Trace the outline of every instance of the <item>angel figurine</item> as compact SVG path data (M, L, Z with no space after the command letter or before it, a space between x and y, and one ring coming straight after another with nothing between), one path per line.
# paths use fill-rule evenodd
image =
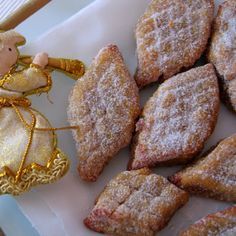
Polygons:
M49 91L52 85L52 81L49 72L44 68L48 65L49 59L47 53L40 53L35 56L29 66L19 66L19 53L17 47L25 43L25 38L17 32L11 30L0 33L0 194L7 194L18 195L28 190L34 185L52 183L65 175L69 167L69 161L65 154L57 147L57 138L55 132L55 128L52 127L46 117L36 110L31 107L31 102L27 97L28 95L37 94ZM59 63L63 66L62 59Z

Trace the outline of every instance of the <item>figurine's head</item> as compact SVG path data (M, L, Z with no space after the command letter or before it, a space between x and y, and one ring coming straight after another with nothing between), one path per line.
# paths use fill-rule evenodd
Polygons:
M23 36L16 32L12 30L4 32L0 32L0 75L4 75L5 74L10 70L12 66L16 64L19 54L17 47L18 46L22 45L25 43L25 39Z

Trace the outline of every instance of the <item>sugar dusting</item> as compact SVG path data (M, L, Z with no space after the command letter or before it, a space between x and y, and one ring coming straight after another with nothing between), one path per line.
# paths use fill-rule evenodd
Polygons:
M196 68L171 78L162 84L146 104L142 115L143 117L139 122L144 123L141 125L137 124L137 128L139 133L138 138L138 143L135 148L134 160L132 166L135 168L152 165L157 163L184 157L191 158L203 147L204 143L211 133L217 117L219 103L217 79L211 65L207 65L202 67Z
M193 0L184 1L180 0L176 1L159 1L153 0L144 14L139 21L136 29L137 47L140 75L137 75L137 82L145 84L157 80L159 76L164 75L164 78L168 78L179 71L183 67L189 67L198 59L205 48L210 30L210 24L213 17L213 5L211 1L201 0L191 1ZM148 79L143 77L149 77L148 81L138 81Z
M181 236L200 235L204 235L213 236L217 235L218 236L234 236L236 233L236 206L233 206L233 207L211 214L203 218L196 222L192 225L185 231L181 234Z
M215 65L219 73L223 76L225 80L232 79L231 76L236 77L236 19L236 2L233 0L229 0L222 4L215 21L215 29L211 45L210 54L211 54L210 59Z
M214 64L222 80L223 88L225 95L225 102L229 104L236 113L236 45L236 0L228 0L223 3L220 7L214 24L213 33L210 48L208 56L209 61Z
M154 231L160 230L166 224L173 213L181 206L186 203L188 198L186 193L172 184L163 177L150 173L150 170L145 169L134 171L126 171L121 173L111 181L100 195L98 200L94 208L89 216L85 221L88 227L107 233L115 233L118 235L129 235L133 234L142 235L154 235ZM106 216L105 216L96 212L101 212L101 210L106 212Z
M91 175L98 175L108 159L114 155L120 149L125 146L130 142L135 120L139 112L139 106L138 89L133 79L124 65L123 60L116 46L109 46L102 49L94 60L84 77L78 80L72 92L69 103L68 115L71 125L77 125L81 128L74 133L74 137L77 142L77 148L80 159L81 167L86 174Z
M205 190L204 193L204 196L215 197L222 200L229 201L236 201L236 133L220 142L214 150L209 154L205 157L203 157L194 165L183 170L176 174L177 178L181 180L177 183L181 187L185 189L194 189L194 186L197 186ZM194 193L198 193L197 190L196 188ZM199 194L203 194L203 193L199 192Z

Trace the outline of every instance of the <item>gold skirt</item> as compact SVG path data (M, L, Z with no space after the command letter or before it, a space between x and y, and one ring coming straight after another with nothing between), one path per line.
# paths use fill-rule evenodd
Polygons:
M0 194L7 194L18 195L28 190L34 185L51 183L62 177L67 171L69 167L69 161L65 155L57 148L57 139L55 133L52 131L44 131L34 130L32 136L32 141L29 147L29 149L24 161L22 163L22 159L24 155L30 134L23 122L19 118L15 110L11 107L4 107L0 109ZM30 125L32 118L32 112L36 119L35 128L51 128L51 125L45 117L37 111L31 108L17 107L26 122ZM21 175L16 178L18 172Z

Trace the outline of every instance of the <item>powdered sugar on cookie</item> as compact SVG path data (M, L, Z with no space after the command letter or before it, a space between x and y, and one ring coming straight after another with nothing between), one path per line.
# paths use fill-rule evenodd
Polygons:
M147 166L151 166L169 162L180 163L189 160L203 148L204 143L213 131L216 122L219 106L219 94L217 80L213 67L210 64L205 66L193 69L171 78L162 84L150 99L145 106L140 120L137 125L137 134L134 141L133 156L130 167L134 169Z
M198 194L205 196L227 201L236 201L236 134L235 134L221 141L212 152L205 157L203 157L198 161L191 166L175 174L174 176L170 177L171 181L176 184L180 187L189 191L193 193Z
M210 46L208 54L208 58L210 62L214 64L216 68L220 78L222 94L223 101L234 111L236 112L236 45L236 0L227 0L220 6L213 27L213 32Z
M225 2L220 6L214 25L212 40L209 55L209 59L215 66L221 76L226 80L236 79L236 20L236 3L234 0L230 0Z
M134 80L130 75L123 61L121 54L116 46L111 45L102 49L98 54L83 78L79 79L73 89L69 99L69 104L68 115L71 125L77 125L81 128L73 133L77 146L78 154L80 159L79 170L81 177L86 180L95 180L101 172L104 166L108 161L112 157L122 148L129 144L134 127L134 123L139 113L139 100L138 89Z
M204 235L213 236L217 235L222 236L232 236L236 234L236 206L232 207L219 212L214 213L204 217L192 225L186 230L179 235L181 236Z
M184 192L173 185L165 178L152 173L147 169L142 169L135 171L125 171L121 173L108 184L100 195L93 210L85 220L85 225L95 231L115 235L130 235L153 236L155 231L161 230L167 223L172 215L176 210L187 202L189 196Z
M138 61L138 67L136 76L136 80L139 86L143 86L157 80L162 74L165 80L181 70L180 68L192 66L204 50L210 33L210 27L213 16L213 1L200 0L190 1L179 0L175 1L166 0L162 1L153 0L148 7L145 13L139 20L136 30Z

